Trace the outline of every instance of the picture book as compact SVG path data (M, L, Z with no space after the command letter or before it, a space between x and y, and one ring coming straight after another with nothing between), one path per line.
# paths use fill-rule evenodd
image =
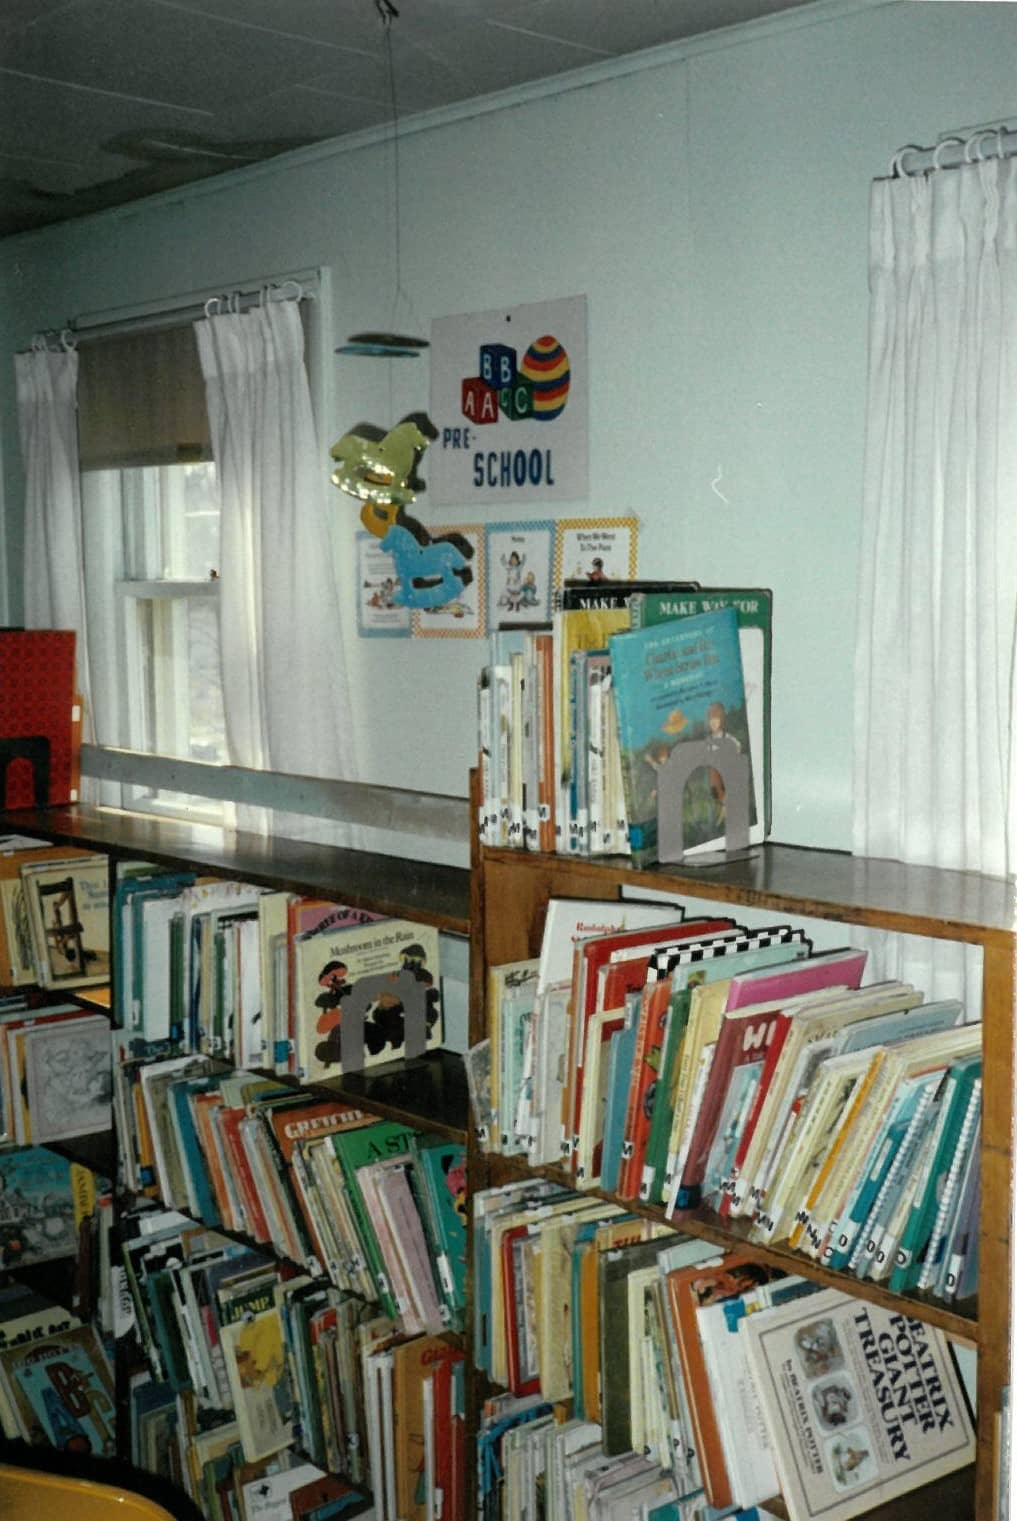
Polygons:
M756 821L750 832L751 843L757 843L769 834L772 810L771 763L772 591L756 588L700 588L680 593L647 591L635 594L629 603L632 629L644 628L732 605L736 611L753 769Z
M657 860L659 776L677 747L702 742L705 760L689 776L682 798L683 848L686 853L713 850L723 843L726 817L723 767L733 755L751 756L736 612L730 607L615 636L609 639L633 864L645 865ZM750 806L749 825L757 822Z
M372 924L322 930L294 941L297 1074L306 1082L363 1069L401 1057L415 1057L441 1045L442 1037L438 932L432 927L402 920L382 920Z
M18 1429L7 1434L35 1443L44 1443L64 1452L112 1457L116 1447L114 1387L109 1361L95 1332L90 1326L80 1326L0 1352L0 1380L14 1410Z
M0 1151L0 1268L25 1267L59 1257L77 1255L81 1223L91 1214L97 1192L95 1176L87 1169L43 1147L24 1147Z
M721 1434L719 1418L711 1387L698 1322L698 1312L702 1307L735 1300L739 1295L778 1276L775 1269L749 1259L745 1254L733 1252L670 1271L665 1275L666 1291L683 1384L686 1392L701 1480L710 1504L719 1510L731 1504L733 1498Z
M273 1307L223 1325L221 1329L222 1347L245 1459L252 1463L292 1445L294 1412L293 1393L287 1360L282 1317L278 1306Z
M58 862L23 864L21 869L41 985L52 988L92 985L108 981L110 973L109 938L109 866L105 857L94 856Z
M25 1137L37 1145L109 1130L113 1087L109 1022L104 1015L35 1024L23 1032L23 1073L31 1133Z
M845 1521L973 1461L976 1447L964 1391L947 1341L939 1329L898 1312L827 1290L745 1319L741 1335L749 1337L749 1353L763 1410L772 1436L774 1459L790 1521Z

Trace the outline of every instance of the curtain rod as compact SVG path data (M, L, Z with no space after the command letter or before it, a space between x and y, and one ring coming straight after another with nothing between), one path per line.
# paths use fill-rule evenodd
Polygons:
M994 158L1002 159L1017 153L1017 129L1004 124L978 128L966 135L951 134L943 136L934 147L924 147L914 144L908 144L898 150L889 165L889 178L913 177L936 170L959 167L967 163L975 163Z
M70 319L66 329L76 339L94 338L180 324L201 318L213 300L221 303L220 310L246 310L258 303L266 290L271 300L294 299L315 300L319 293L320 273L317 269L270 277L257 282L245 281L230 289L206 289L181 295L162 302L158 301L82 314ZM288 288L299 286L299 298Z

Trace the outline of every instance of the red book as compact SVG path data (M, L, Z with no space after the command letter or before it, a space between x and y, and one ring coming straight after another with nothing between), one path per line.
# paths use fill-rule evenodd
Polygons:
M766 1053L786 1005L809 994L833 987L855 988L859 986L867 954L853 949L819 954L803 961L748 973L732 980L725 1013L695 1125L677 1199L678 1209L695 1208L702 1202L702 1187L709 1155L723 1110L733 1071L742 1064L759 1063L761 1072Z
M238 1127L248 1116L244 1107L218 1109L213 1122L220 1126L225 1149L233 1164L233 1175L248 1223L248 1231L256 1241L262 1244L271 1240L267 1219L259 1198L256 1184Z
M580 1113L581 1091L580 1067L585 1046L587 1025L596 1008L600 969L610 962L614 953L646 946L648 956L653 949L729 928L734 922L728 919L699 919L668 923L663 913L660 922L634 929L618 930L581 941L577 946L573 964L572 1014L565 1083L563 1123L571 1155L577 1143Z
M70 630L0 630L0 806L6 809L63 805L77 800L80 735L80 706L76 701L75 662L75 633Z
M687 1392L696 1451L699 1461L704 1490L711 1506L725 1510L732 1505L732 1496L719 1428L697 1324L697 1311L700 1306L734 1298L752 1286L779 1276L778 1271L754 1261L745 1254L732 1253L714 1261L674 1270L665 1276L666 1292L677 1345L683 1380Z

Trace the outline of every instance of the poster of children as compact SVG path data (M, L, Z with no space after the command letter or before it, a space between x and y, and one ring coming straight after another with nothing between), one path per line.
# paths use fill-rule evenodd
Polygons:
M472 548L473 552L468 561L472 574L469 584L448 601L436 607L414 609L412 630L415 637L455 637L459 638L482 637L486 629L484 528L478 525L456 526L429 528L432 538L453 533Z
M358 628L361 636L409 637L411 630L411 616L409 608L399 605L396 599L398 580L392 556L381 549L378 537L368 533L357 533Z
M594 585L606 582L631 580L636 574L638 539L638 523L636 517L564 519L558 521L555 549L555 584L567 582Z
M488 525L487 531L487 627L541 625L550 621L554 525L551 521Z

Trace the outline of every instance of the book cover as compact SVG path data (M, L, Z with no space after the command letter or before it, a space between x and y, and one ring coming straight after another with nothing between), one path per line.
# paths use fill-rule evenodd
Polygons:
M424 1336L392 1346L392 1409L394 1442L396 1515L403 1521L427 1521L427 1491L425 1479L425 1427L423 1411L423 1380L432 1374L437 1362L455 1356L455 1350L450 1343L437 1336Z
M733 1252L720 1257L667 1272L665 1282L674 1335L693 1428L693 1438L704 1488L711 1505L720 1510L730 1505L733 1500L717 1414L699 1332L698 1312L701 1307L735 1299L747 1290L778 1276L776 1270L753 1260L743 1253Z
M287 1358L281 1311L276 1305L222 1326L221 1335L224 1357L245 1459L249 1462L256 1462L291 1445L293 1441L294 1398Z
M96 1193L96 1177L88 1170L43 1147L25 1147L0 1152L0 1268L24 1267L60 1257L77 1255L80 1226L93 1209Z
M700 588L679 593L646 591L635 594L630 601L631 627L639 629L728 606L736 610L753 768L757 822L749 837L755 844L769 833L772 813L771 748L772 591L758 588Z
M306 1082L359 1070L401 1057L415 1057L441 1045L442 1032L438 930L403 920L382 920L373 924L322 930L294 942L297 1073Z
M791 1521L845 1521L973 1461L975 1444L965 1396L947 1341L938 1329L905 1315L829 1290L746 1319L741 1335L746 1335L758 1390L772 1438L775 1463Z
M33 936L40 983L46 987L55 988L93 985L108 981L110 973L109 936L109 868L105 857L68 858L64 863L22 864L21 871Z
M683 851L701 853L723 844L726 818L725 787L719 763L735 753L750 758L750 741L735 610L730 607L615 636L609 639L633 864L645 865L657 860L659 774L678 747L701 741L718 757L716 766L705 762L693 771L682 794ZM750 805L749 825L757 821Z
M31 1124L31 1141L37 1145L105 1131L110 1128L113 1085L109 1021L102 1015L77 1019L67 1017L49 1024L39 1024L24 1030L24 1081Z
M0 1352L0 1375L10 1393L20 1433L28 1442L43 1442L59 1450L80 1455L112 1456L115 1450L115 1408L113 1382L109 1364L95 1331L89 1326L80 1326Z

